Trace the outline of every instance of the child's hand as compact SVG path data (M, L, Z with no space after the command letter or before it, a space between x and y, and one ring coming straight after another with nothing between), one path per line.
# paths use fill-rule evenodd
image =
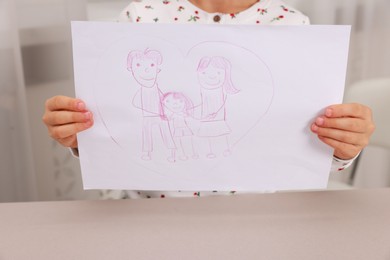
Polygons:
M334 148L334 155L338 158L346 160L354 158L366 145L368 145L370 136L374 132L375 126L373 122L372 115L370 108L359 104L341 104L337 105L333 105L327 108L324 115L317 118L311 126L311 130L318 135L318 138L330 146Z
M78 147L76 134L91 127L93 124L93 120L92 113L86 110L84 102L80 100L64 96L56 96L47 100L45 106L45 112L42 118L48 129L50 136L61 144L66 147L76 148Z

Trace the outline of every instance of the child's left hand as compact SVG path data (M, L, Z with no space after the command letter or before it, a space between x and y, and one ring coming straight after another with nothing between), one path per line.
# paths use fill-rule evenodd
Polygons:
M334 156L338 158L346 160L351 159L358 155L363 148L368 145L370 137L374 131L375 127L372 117L371 109L361 104L341 104L329 106L326 110L325 114L316 118L315 122L310 126L313 133L317 134L319 139L333 148L334 148Z

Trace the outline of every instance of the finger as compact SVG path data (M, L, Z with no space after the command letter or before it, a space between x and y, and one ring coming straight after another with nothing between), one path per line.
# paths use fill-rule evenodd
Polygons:
M57 140L64 139L76 134L89 128L93 125L93 121L89 121L85 123L79 123L69 124L58 126L51 127L49 130L49 133L51 137Z
M335 151L334 155L341 159L346 160L348 160L354 158L361 150L361 148L353 145L329 138L318 136L319 139L326 144L333 148Z
M77 136L76 135L72 135L72 136L66 138L60 139L58 140L59 144L60 142L63 146L73 148L77 148L78 146L77 140Z
M45 114L43 120L47 125L54 126L69 124L74 123L84 123L90 120L92 120L92 113L88 111L89 112L81 112L61 111L53 111L55 112L50 112Z
M359 133L355 133L347 131L337 129L327 128L318 127L315 123L311 127L313 132L314 132L319 136L320 136L332 139L341 142L353 145L363 147L367 145L368 143L368 139L367 141L366 135Z
M318 117L315 122L316 125L320 127L326 128L330 128L348 131L358 133L366 133L367 131L367 125L364 120L357 118L350 118L346 117L340 118L336 118Z
M354 103L350 104L343 104L333 105L327 108L325 112L326 117L332 118L345 117L351 117L356 118L367 119L371 118L371 110L367 107L363 105Z
M64 96L54 96L46 101L46 110L51 111L66 110L73 111L77 111L82 112L80 111L85 111L86 107L84 102L82 100Z

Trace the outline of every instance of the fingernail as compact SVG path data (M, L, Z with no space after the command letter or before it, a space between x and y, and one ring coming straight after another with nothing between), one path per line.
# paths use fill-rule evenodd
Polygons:
M324 118L320 117L319 116L316 120L316 125L321 126L322 126L324 122Z
M91 117L91 112L88 112L84 113L85 120L86 119L90 119Z
M312 124L312 125L311 129L312 127L312 131L316 132L319 128L318 127L316 124Z
M85 108L85 104L82 102L78 102L77 105L77 109L80 110L84 110Z
M327 117L331 117L332 115L332 110L333 109L327 108L325 112L325 114Z

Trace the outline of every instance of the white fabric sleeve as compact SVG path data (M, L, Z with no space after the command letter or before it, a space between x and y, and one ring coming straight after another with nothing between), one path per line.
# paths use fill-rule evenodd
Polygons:
M352 165L355 160L360 154L360 153L353 158L349 160L343 160L338 158L334 156L333 157L332 165L331 168L331 172L339 172L344 170L350 166Z

